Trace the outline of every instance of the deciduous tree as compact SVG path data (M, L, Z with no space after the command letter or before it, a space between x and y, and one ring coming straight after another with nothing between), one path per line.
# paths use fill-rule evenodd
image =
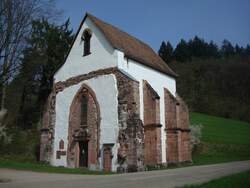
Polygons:
M53 0L1 0L0 5L0 60L1 69L0 69L1 95L1 106L0 110L6 109L5 108L6 90L6 86L12 78L19 68L20 64L20 59L23 55L23 49L27 46L26 39L30 34L32 20L36 18L43 17L53 17L57 12L53 7Z

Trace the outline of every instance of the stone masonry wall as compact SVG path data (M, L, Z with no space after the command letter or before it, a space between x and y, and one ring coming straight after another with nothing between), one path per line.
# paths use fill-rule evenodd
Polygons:
M164 89L165 103L165 116L166 128L167 138L166 143L167 149L166 147L167 155L167 161L170 165L172 163L187 162L191 162L192 160L191 153L190 140L189 117L188 107L187 106L183 100L177 95L176 99L167 89Z
M160 105L159 100L160 98L156 91L152 88L148 82L144 80L143 83L143 92L144 114L144 151L145 165L149 165L152 166L156 165L161 164L162 160L161 141L161 134L160 113Z
M179 156L179 161L184 162L191 162L192 160L192 155L191 157L192 150L191 152L190 138L189 119L189 113L188 108L186 104L181 97L177 94L176 101L177 99L177 104L178 104L176 109L177 113L177 127L180 128L181 131L180 136L180 144L179 149L180 147Z
M40 142L40 161L49 163L53 152L53 143L54 135L55 117L55 110L56 94L54 90L53 90L51 94L49 95L45 109L43 114L42 123L41 133Z
M118 93L119 91L118 98L118 105L119 127L119 136L118 141L120 145L118 152L118 160L119 166L117 170L119 172L126 172L139 171L144 170L144 135L143 124L139 116L139 83L133 80L122 73L118 71L115 74L117 79Z

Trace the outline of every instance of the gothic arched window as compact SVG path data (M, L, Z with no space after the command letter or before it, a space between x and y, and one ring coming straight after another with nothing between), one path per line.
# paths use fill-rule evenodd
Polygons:
M89 29L85 29L82 35L82 39L84 42L84 44L83 55L86 56L90 54L91 54L90 49L90 41L92 34L91 30Z
M86 95L84 95L82 96L81 107L81 125L87 125L87 118L88 104L88 99Z

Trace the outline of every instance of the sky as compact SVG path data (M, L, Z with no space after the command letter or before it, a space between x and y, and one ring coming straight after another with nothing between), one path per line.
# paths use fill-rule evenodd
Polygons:
M189 40L196 35L208 41L212 40L220 46L223 39L227 39L235 45L237 43L242 46L245 46L250 43L250 0L57 0L57 8L63 10L62 21L70 18L72 28L76 31L86 12L88 12L97 17L113 25L147 43L156 51L158 50L162 41L170 41L174 47L181 39Z

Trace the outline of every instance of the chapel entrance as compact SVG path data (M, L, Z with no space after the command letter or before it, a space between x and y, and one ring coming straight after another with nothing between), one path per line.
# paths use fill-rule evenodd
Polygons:
M79 167L88 167L88 142L86 141L80 141L79 144Z
M99 161L100 153L99 141L100 139L100 115L99 106L95 94L92 89L87 86L88 85L83 85L76 94L72 102L70 109L69 121L68 138L67 163L68 167L75 168L81 167L85 167L93 169L99 169L100 167Z

